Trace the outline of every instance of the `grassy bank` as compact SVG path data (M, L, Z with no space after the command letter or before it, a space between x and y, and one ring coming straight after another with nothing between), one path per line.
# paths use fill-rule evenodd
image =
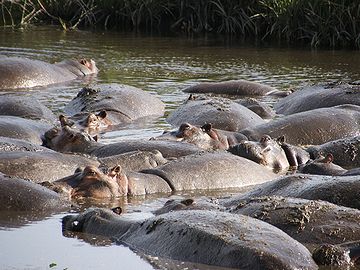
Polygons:
M110 29L142 31L184 32L189 34L209 32L223 34L250 40L277 41L297 44L301 43L310 45L314 47L353 47L360 48L360 1L352 0L228 0L89 0L1 0L1 25L15 27L31 24L59 24L65 29L71 29L79 27L92 27Z

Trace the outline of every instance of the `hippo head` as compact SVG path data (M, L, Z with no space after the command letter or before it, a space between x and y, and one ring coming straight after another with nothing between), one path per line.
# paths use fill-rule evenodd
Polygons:
M59 128L53 128L47 131L44 135L43 141L43 145L53 150L61 152L70 152L85 153L89 153L91 148L97 142L97 137L92 137L87 133L78 131L74 129L68 125L66 125Z
M87 166L83 169L77 169L73 175L58 180L52 183L53 187L52 189L56 191L60 186L63 191L66 190L71 198L80 198L84 197L99 198L106 198L124 196L128 195L128 180L126 176L119 165L110 169L106 172L100 171L97 167L93 166Z
M334 158L332 154L330 153L329 153L324 156L323 155L319 155L315 160L310 160L304 165L300 167L299 171L302 173L310 174L325 175L341 175L345 173L347 169L345 169L340 166L333 163Z
M96 113L87 113L83 114L83 113L73 116L73 119L77 121L77 125L79 129L79 130L84 131L90 134L98 133L101 130L106 128L112 124L111 120L109 120L107 112L103 110L99 112L95 114ZM61 125L70 125L67 123L63 123L60 118Z
M209 150L222 149L227 149L228 145L226 136L222 136L222 137L217 134L216 130L212 129L211 124L206 124L201 127L194 126L188 123L184 123L180 125L178 130L170 132L164 132L164 134L154 139L157 140L172 140L181 141L193 144L203 149Z
M270 168L277 172L278 172L289 167L289 163L288 162L284 151L279 144L268 135L263 135L259 142L243 140L238 144L229 148L229 152L234 154L251 160L255 162Z

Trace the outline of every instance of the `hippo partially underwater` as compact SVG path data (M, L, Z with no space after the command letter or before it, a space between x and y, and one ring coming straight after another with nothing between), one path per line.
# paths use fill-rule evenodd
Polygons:
M116 243L128 246L135 251L139 251L148 255L183 261L199 263L210 265L241 269L317 269L317 266L313 260L309 251L302 245L277 228L266 223L246 216L215 211L199 210L171 212L143 220L133 220L119 216L110 211L103 209L93 209L75 216L64 216L63 221L63 230L86 233L96 235L101 235L112 238Z
M29 88L29 87L44 86L52 84L65 82L71 80L87 75L94 74L98 72L95 62L91 60L82 59L78 61L74 60L65 60L58 63L52 64L38 60L34 60L25 58L13 57L5 57L0 59L0 90L8 89Z

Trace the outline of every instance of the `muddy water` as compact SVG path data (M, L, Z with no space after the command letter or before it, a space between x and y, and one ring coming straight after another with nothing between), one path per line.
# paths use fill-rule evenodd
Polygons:
M94 58L101 72L90 80L76 80L65 84L14 92L18 95L30 95L36 97L56 113L62 113L65 105L83 86L95 84L112 82L132 85L156 95L166 103L166 115L178 106L187 96L180 90L201 81L213 81L233 79L246 79L265 83L283 90L292 89L310 84L322 82L359 80L360 58L357 51L312 51L305 48L259 47L241 45L221 39L203 38L193 39L170 37L148 36L107 32L92 32L86 31L64 32L55 28L48 27L14 31L6 29L0 29L0 56L20 56L52 62L79 57ZM199 265L189 265L182 262L167 262L137 254L125 247L114 246L106 240L97 238L64 236L61 231L61 219L67 212L49 217L44 217L19 221L12 216L1 217L0 230L0 269L165 269L210 269ZM121 129L102 134L100 139L104 144L132 138L141 138L145 139L161 134L163 130L171 128L163 117L146 124L131 124ZM122 200L110 202L102 206L122 205L129 213L141 209L140 217L163 203L167 198L151 197L142 197L126 201ZM264 97L263 101L272 104L276 100ZM204 194L190 193L183 196L199 196ZM220 195L226 195L235 191L228 191Z

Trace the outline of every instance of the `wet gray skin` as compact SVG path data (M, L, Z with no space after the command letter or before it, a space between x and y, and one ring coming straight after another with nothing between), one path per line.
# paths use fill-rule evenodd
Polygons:
M107 157L101 158L98 159L102 166L109 168L113 167L120 164L122 168L125 172L136 171L140 171L140 170L153 168L168 162L163 156L161 152L157 150L151 151L133 151L125 153Z
M149 255L184 261L242 269L317 269L309 251L302 245L277 228L259 220L244 216L214 211L200 210L171 212L141 221L135 221L117 215L110 211L102 209L93 209L76 216L67 216L63 218L63 230L76 231L107 236L112 238L119 244L123 244Z
M200 148L207 150L225 150L242 140L247 138L243 135L236 132L226 131L212 128L212 124L206 124L200 127L192 125L188 123L182 123L177 131L165 132L159 136L151 139L156 140L171 140L185 142L196 145Z
M238 103L246 107L264 119L271 119L275 117L276 113L270 106L257 100L254 98L246 98L241 100L235 101Z
M309 200L297 198L274 196L264 196L262 197L254 197L234 202L229 209L230 212L249 216L265 221L277 227L304 245L311 250L322 244L340 244L346 242L360 240L360 210L339 206L331 203L318 200Z
M25 58L13 57L6 57L1 59L0 64L0 90L8 89L29 88L29 87L44 86L57 83L60 83L78 78L87 75L98 73L94 60L89 61L84 59L78 61L72 60L65 60L61 62L53 64L37 60L33 60Z
M314 160L309 160L307 163L300 167L299 172L308 174L329 175L341 175L346 174L347 170L338 165L333 163L334 158L332 154L328 154L325 156L321 156Z
M296 91L290 95L278 101L274 106L277 113L287 115L304 111L320 108L326 107L330 107L343 104L349 104L360 105L360 86L358 85L343 83L334 83L336 84L331 84L312 86L308 86L304 88L300 89Z
M38 121L29 119L25 119L20 117L14 116L8 116L0 115L0 136L24 140L35 144L42 145L42 137L45 132L51 128L51 125Z
M323 200L337 205L351 208L360 209L360 202L359 198L360 182L358 176L329 176L315 175L298 174L294 175L284 176L273 181L256 186L254 189L242 194L237 195L231 198L222 200L222 204L227 207L236 205L240 200L249 199L253 197L270 196L277 195L275 196L293 197L314 200Z
M127 123L140 118L152 116L162 116L164 113L165 106L162 101L153 95L142 90L131 86L119 84L101 84L91 88L83 88L72 101L67 104L64 110L70 115L73 115L86 112L96 114L101 111L106 111L107 113L108 120L114 125L122 123Z
M280 91L274 88L260 83L243 80L230 80L232 81L214 82L208 82L200 83L196 85L189 87L183 90L184 92L191 93L210 93L227 95L248 96L262 96L269 95L282 96L286 96L291 92L287 91Z
M7 115L16 116L28 119L39 120L43 120L50 123L54 123L56 118L52 111L38 101L34 98L27 96L2 95L1 95L0 98L0 115Z
M329 153L333 155L334 158L333 163L337 164L346 168L351 168L360 167L360 151L359 153L360 145L360 136L359 135L350 137L341 139L325 142L324 144L311 146L306 149L309 152L312 159L316 159L323 154Z
M360 135L360 107L355 105L340 105L335 107L325 108L321 108L290 115L259 125L241 130L240 132L247 136L251 140L258 140L265 134L267 134L274 138L276 138L284 135L288 143L296 145L303 145L322 144L334 140Z
M293 145L292 145L286 142L285 136L280 136L280 137L276 139L276 140L284 151L286 155L288 161L291 167L296 167L300 166L304 164L310 160L310 155L306 150L301 147Z
M183 156L199 152L201 149L193 145L185 143L166 141L160 141L148 140L150 141L138 140L124 141L112 144L104 144L98 143L95 139L85 132L81 132L68 126L63 126L65 127L51 129L46 132L44 137L44 145L56 151L62 152L83 153L102 158L137 150L144 151L150 151L157 150L161 152L165 158Z
M143 170L139 172L123 172L119 164L116 168L116 174L112 168L105 174L97 168L93 166L87 167L83 170L78 170L74 174L54 182L50 187L53 186L58 190L63 190L72 197L115 197L131 195L141 195L155 193L169 193L173 191L192 190L205 190L231 188L238 188L265 182L276 178L276 175L269 170L249 160L224 152L217 153L206 153L199 155L193 155L178 159L152 169ZM74 195L72 194L78 190L81 185L81 191Z
M24 151L38 152L47 151L53 152L51 151L54 151L46 147L38 145L39 144L34 144L24 140L5 137L0 136L0 152Z
M56 213L70 209L70 203L64 200L56 193L38 184L18 178L10 177L0 173L0 203L1 207L0 212L11 211L24 212L45 212L49 214Z
M177 127L184 123L188 123L201 126L207 123L211 123L213 128L218 129L232 131L238 131L245 128L254 126L265 122L260 116L243 106L228 99L222 98L210 98L208 97L202 98L191 97L183 104L169 115L166 120L172 125Z
M92 159L77 155L72 155L59 153L52 151L42 151L38 152L28 151L14 151L10 152L0 152L0 171L8 175L21 178L28 179L34 182L53 181L72 174L76 168L86 166L91 164L96 166L100 163Z
M220 151L212 153L203 153L186 156L157 167L153 169L143 170L142 172L149 174L158 175L164 179L174 191L189 190L204 190L230 188L238 188L246 186L253 185L269 181L278 177L272 171L250 160L225 152Z
M270 169L271 169L275 172L280 172L288 169L290 165L285 152L276 140L273 140L269 135L263 135L259 142L251 141L243 141L229 148L229 152L236 155L249 159Z
M119 164L114 167L104 171L94 166L87 166L83 169L80 168L76 169L74 173L68 176L53 182L43 182L42 185L61 194L65 198L77 200L77 199L90 198L97 199L116 198L126 196L142 195L158 193L169 193L171 190L166 181L159 177L154 175L150 175L134 172L125 173Z

